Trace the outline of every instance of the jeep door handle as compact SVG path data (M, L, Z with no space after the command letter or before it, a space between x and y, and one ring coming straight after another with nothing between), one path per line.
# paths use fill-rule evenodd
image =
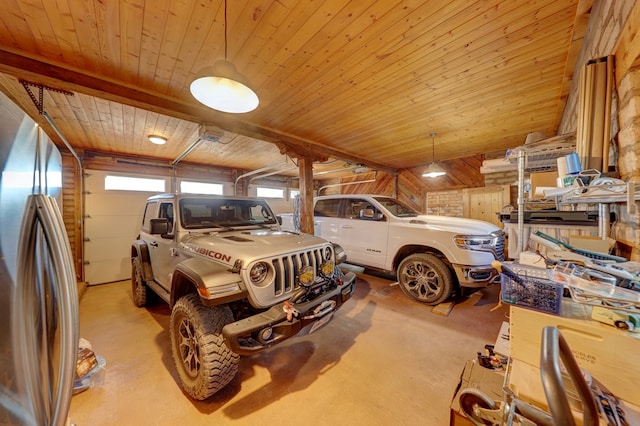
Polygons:
M350 225L341 225L341 228L346 229L352 229L352 226Z
M158 247L158 243L155 241L151 242L150 245L154 247Z

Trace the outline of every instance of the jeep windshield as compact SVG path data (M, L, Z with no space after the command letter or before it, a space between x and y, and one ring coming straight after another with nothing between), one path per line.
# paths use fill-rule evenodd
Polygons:
M373 197L393 215L397 217L414 217L420 215L417 211L410 207L402 203L395 199L386 197Z
M218 228L227 229L245 226L261 226L276 225L277 221L268 205L263 200L225 199L185 198L180 200L179 208L182 227L189 230L196 229Z

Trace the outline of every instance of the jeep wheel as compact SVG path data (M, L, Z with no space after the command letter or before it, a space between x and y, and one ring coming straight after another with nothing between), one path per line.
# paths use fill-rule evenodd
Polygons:
M203 400L220 390L234 378L238 371L239 355L229 350L223 340L222 329L226 324L233 322L233 317L230 309L226 306L205 307L201 303L197 294L190 294L181 298L173 307L170 320L170 330L172 353L178 374L184 390L194 399Z
M450 270L444 262L435 256L430 254L422 254L418 253L409 256L402 261L399 266L397 276L400 287L407 296L417 301L431 305L436 305L445 301L451 296L453 289L453 278Z
M141 307L151 305L154 300L155 293L150 290L143 279L142 262L140 257L136 257L132 258L132 271L131 275L133 301L136 307Z

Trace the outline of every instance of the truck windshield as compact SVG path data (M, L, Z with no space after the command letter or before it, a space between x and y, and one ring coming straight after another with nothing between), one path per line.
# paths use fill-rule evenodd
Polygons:
M417 211L393 198L381 197L375 197L376 200L383 206L393 215L399 217L414 217L419 214Z
M242 226L252 226L273 225L277 224L277 221L268 205L261 200L227 199L217 199L185 198L180 201L180 218L183 228L188 229L221 228L226 228Z

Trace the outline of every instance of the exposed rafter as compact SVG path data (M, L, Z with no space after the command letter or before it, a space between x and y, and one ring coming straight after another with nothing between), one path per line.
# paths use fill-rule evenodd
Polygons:
M374 162L349 153L327 147L315 142L280 133L276 131L236 119L200 106L194 101L188 101L141 90L135 87L89 74L78 70L49 63L0 48L0 71L12 75L21 80L27 79L45 87L57 87L65 91L82 93L103 99L194 122L206 122L228 131L273 143L282 143L278 146L287 146L289 150L295 150L297 154L309 158L334 158L364 164L375 169L395 174L398 170L387 165Z

